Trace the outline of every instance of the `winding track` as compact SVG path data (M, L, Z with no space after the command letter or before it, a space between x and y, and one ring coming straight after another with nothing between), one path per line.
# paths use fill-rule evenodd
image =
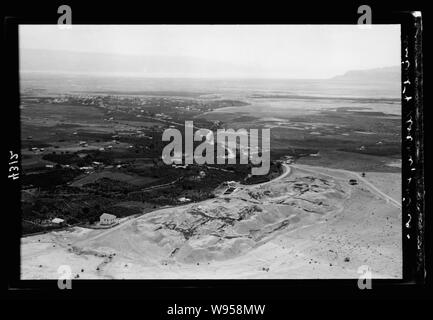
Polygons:
M361 181L370 188L373 192L374 193L378 195L382 198L391 203L398 208L402 209L402 207L401 203L386 194L356 172L340 169L334 169L326 168L326 170L331 171L342 173L354 176L355 177ZM312 172L317 174L321 174L327 176L333 177L335 179L341 179L341 178L330 175L313 169L313 168L307 165L296 165L293 167L297 167L300 169Z

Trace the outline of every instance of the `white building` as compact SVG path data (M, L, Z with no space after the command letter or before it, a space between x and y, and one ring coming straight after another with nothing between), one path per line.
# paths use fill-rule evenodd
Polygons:
M105 225L110 225L116 222L116 216L111 214L103 213L100 217L100 224Z
M50 221L55 224L60 224L64 222L64 219L59 218L55 218Z

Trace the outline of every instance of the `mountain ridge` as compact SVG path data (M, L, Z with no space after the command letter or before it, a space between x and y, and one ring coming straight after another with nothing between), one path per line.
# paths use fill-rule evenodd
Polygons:
M389 67L376 68L361 70L349 70L343 74L332 77L330 80L337 81L343 80L346 81L361 81L382 82L386 81L386 82L390 81L398 83L402 82L401 81L401 71L400 66L387 66Z

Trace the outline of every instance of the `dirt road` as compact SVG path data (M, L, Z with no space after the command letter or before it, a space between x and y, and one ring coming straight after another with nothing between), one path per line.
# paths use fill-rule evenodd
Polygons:
M327 171L343 173L344 174L350 175L356 178L361 181L370 188L373 193L380 196L382 198L391 203L398 208L402 207L401 203L386 194L371 183L364 178L359 174L355 172L350 171L341 169L334 169L326 168ZM298 167L300 169L324 175L329 176L335 179L341 179L341 178L327 174L317 170L313 170L315 168L307 165L300 165L296 164L298 165L294 165L294 167Z

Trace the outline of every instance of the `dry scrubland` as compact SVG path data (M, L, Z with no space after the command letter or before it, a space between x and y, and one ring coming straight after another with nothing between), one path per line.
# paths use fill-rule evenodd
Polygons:
M102 278L106 279L139 278L315 278L357 278L359 266L367 265L372 269L374 278L401 278L402 253L401 238L401 209L396 205L384 199L366 184L349 186L350 174L331 172L327 169L294 165L290 173L269 183L252 186L240 186L230 195L221 194L212 199L179 207L160 209L129 220L114 228L102 231L78 228L22 238L22 279L58 278L57 269L60 265L70 265L75 278ZM381 174L376 179L371 175L372 182L388 191L396 178Z

